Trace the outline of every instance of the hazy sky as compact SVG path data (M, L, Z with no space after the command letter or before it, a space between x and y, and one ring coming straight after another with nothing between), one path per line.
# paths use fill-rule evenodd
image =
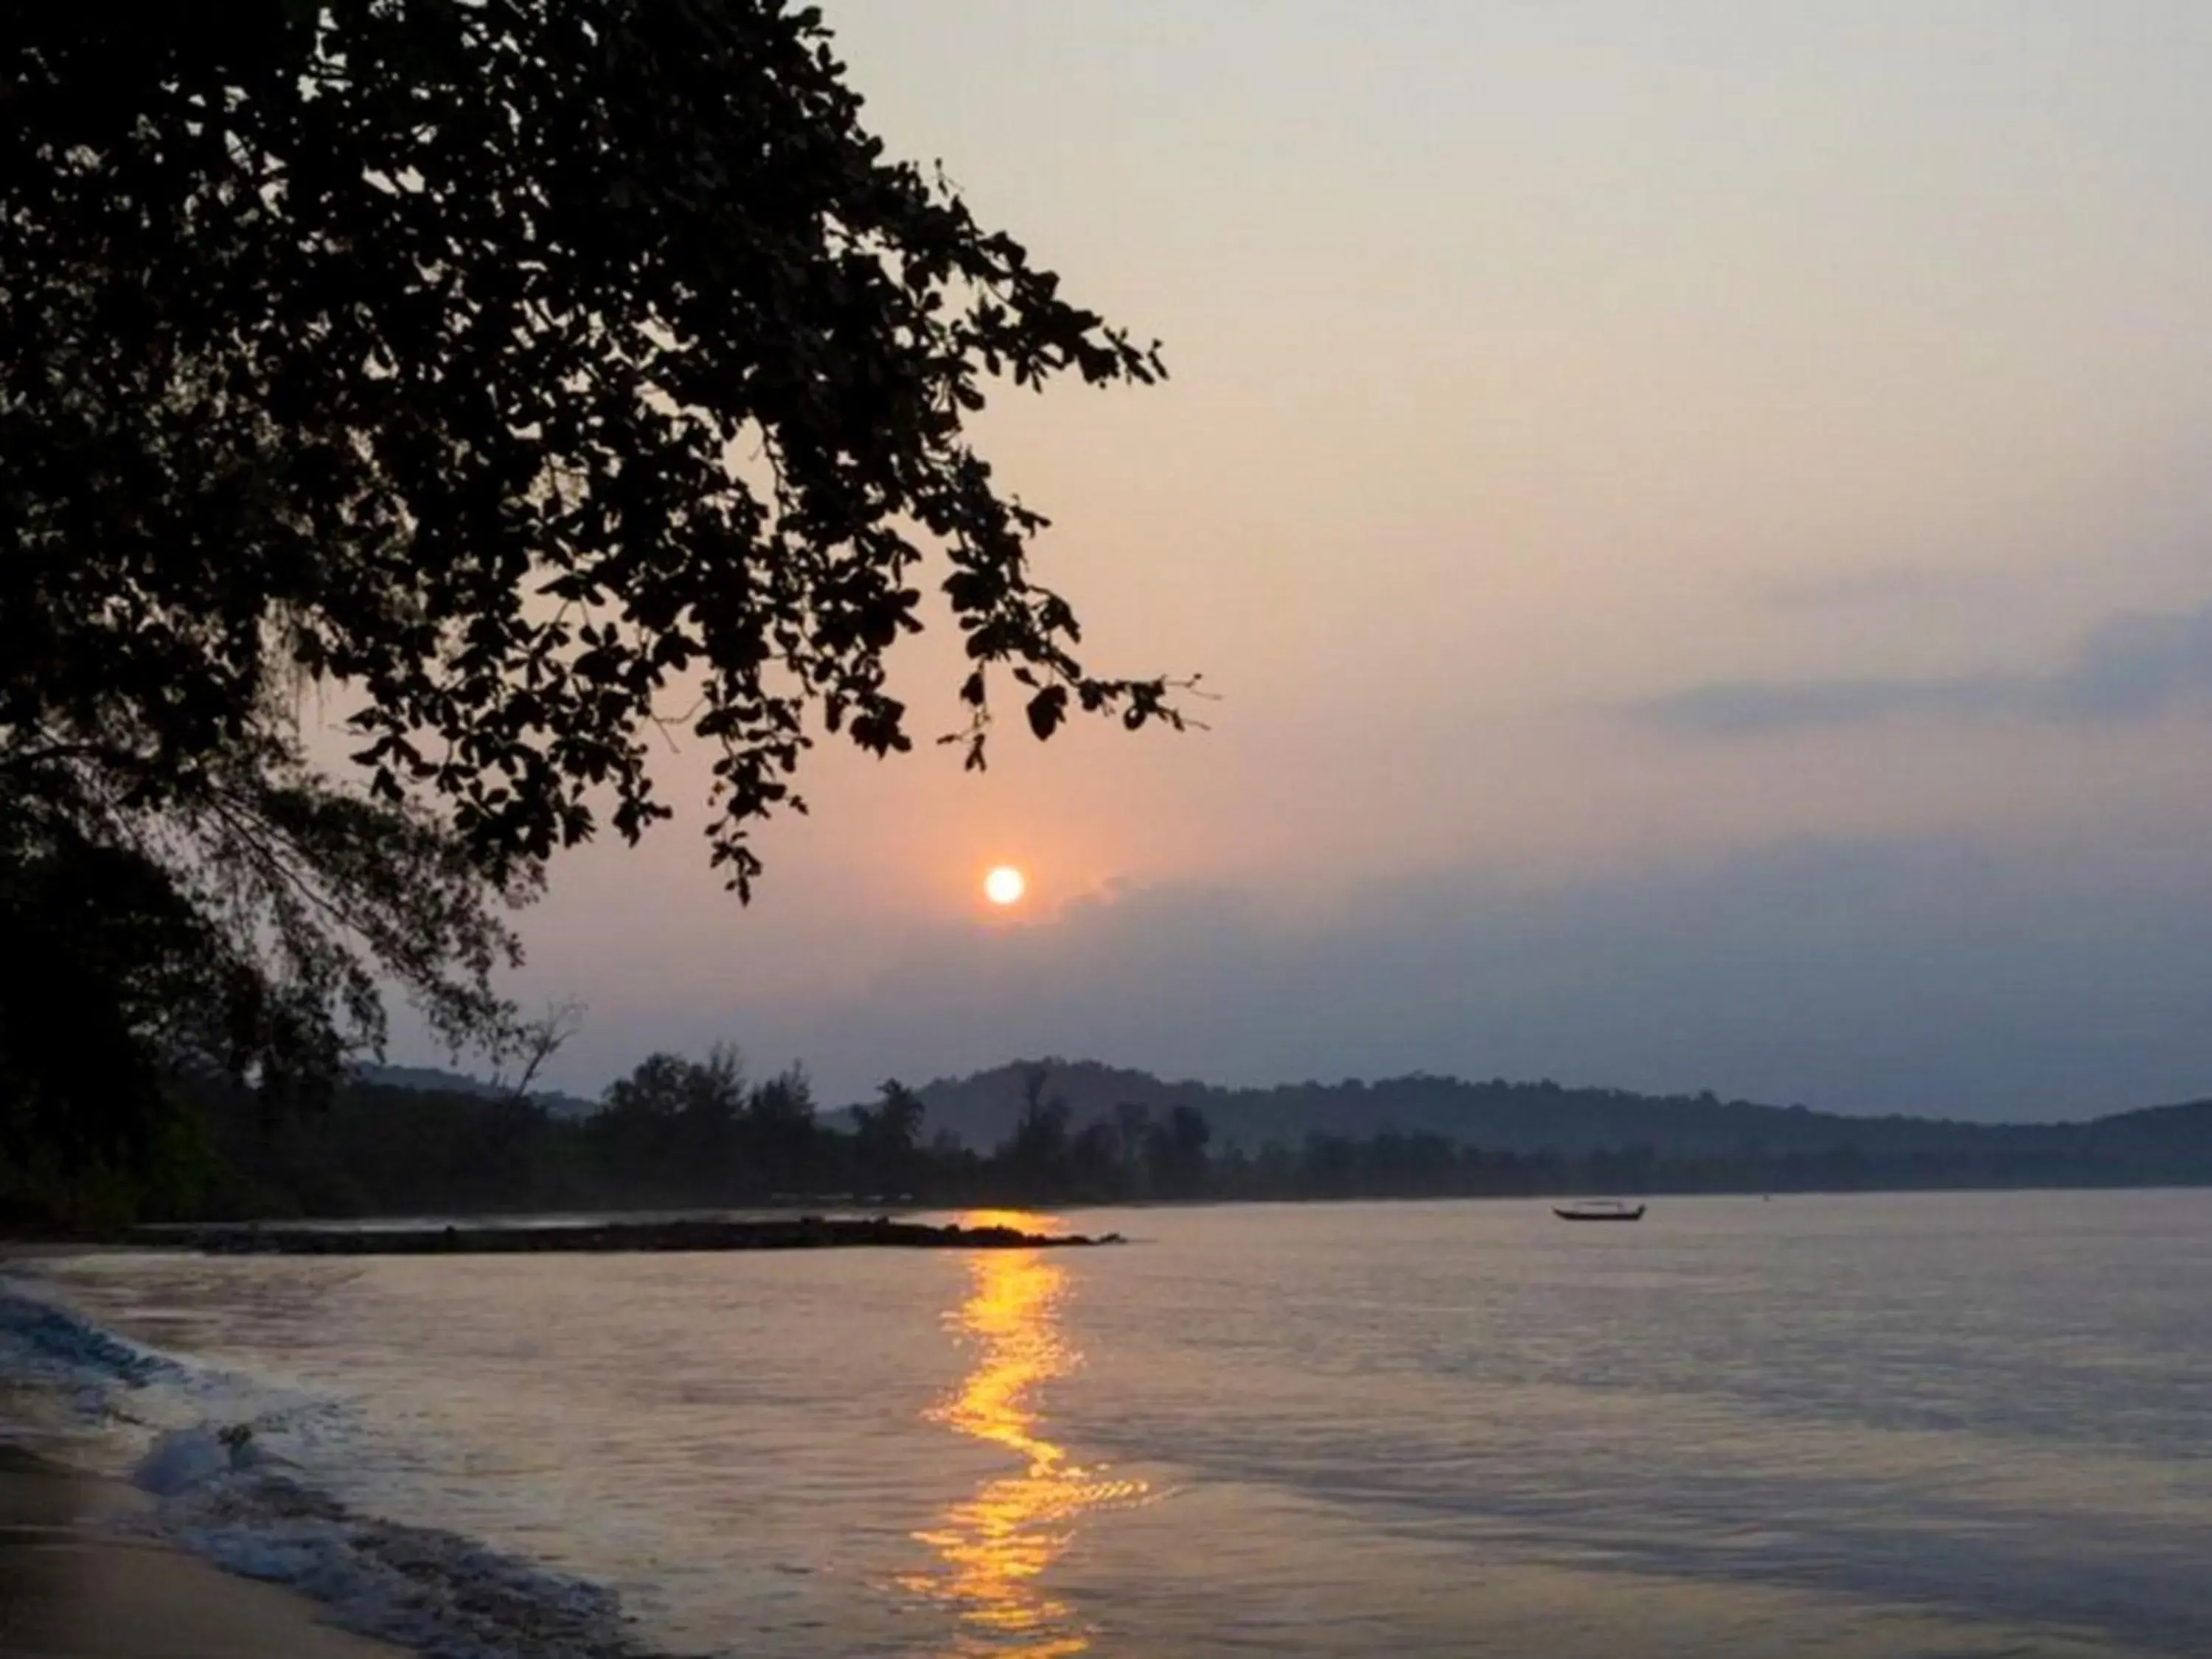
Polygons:
M1014 231L1088 303L1164 343L1174 379L1158 390L1010 397L982 425L1004 476L1054 520L1042 567L1078 603L1102 666L1206 673L1207 733L1007 740L981 781L938 750L884 765L825 750L809 787L816 813L766 835L769 878L751 910L720 894L691 824L568 860L528 926L527 996L580 996L591 1014L554 1080L592 1091L650 1048L735 1038L763 1066L805 1058L830 1097L1048 1050L1237 1082L1423 1069L1740 1092L1838 1108L2051 1116L2212 1091L2212 9L2177 3L1570 3L1564 0L828 0L854 82L894 151L944 163L982 218ZM902 689L947 727L953 666L939 639L913 648ZM1000 860L1029 870L1033 896L1017 920L984 916L977 882Z

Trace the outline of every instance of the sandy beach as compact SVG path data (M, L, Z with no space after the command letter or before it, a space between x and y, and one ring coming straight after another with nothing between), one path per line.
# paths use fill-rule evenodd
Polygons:
M126 1486L80 1475L14 1449L0 1448L0 1654L9 1659L397 1659L404 1650L322 1624L314 1603L277 1588L235 1577L164 1545L113 1535L102 1525L143 1501Z

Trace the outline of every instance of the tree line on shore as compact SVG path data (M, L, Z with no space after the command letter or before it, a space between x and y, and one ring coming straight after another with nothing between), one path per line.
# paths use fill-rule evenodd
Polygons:
M107 1226L134 1219L198 1220L567 1210L703 1208L787 1203L895 1206L1470 1197L2126 1184L2212 1178L2212 1164L2172 1157L2171 1137L2118 1145L2051 1137L1897 1151L1841 1145L1818 1150L1666 1151L1644 1141L1574 1152L1477 1146L1435 1133L1385 1127L1364 1136L1320 1132L1249 1146L1224 1139L1198 1106L1125 1101L1089 1116L1075 1114L1043 1066L1024 1073L1020 1112L996 1146L979 1151L936 1125L921 1093L891 1080L868 1103L835 1115L819 1114L803 1070L749 1078L736 1050L721 1047L702 1059L654 1054L608 1089L595 1112L558 1115L525 1093L428 1090L356 1078L318 1109L276 1110L256 1091L210 1079L192 1086L168 1154L137 1176L43 1182L0 1171L0 1218L21 1225Z

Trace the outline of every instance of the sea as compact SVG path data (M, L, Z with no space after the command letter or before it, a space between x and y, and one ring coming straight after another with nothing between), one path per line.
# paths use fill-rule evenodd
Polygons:
M1574 1226L1524 1201L1191 1207L988 1218L1129 1237L1104 1249L328 1259L105 1252L0 1263L0 1424L9 1437L136 1482L149 1497L122 1521L325 1601L334 1620L456 1659L908 1656L2180 1656L2212 1655L2212 1191L1658 1198L1638 1224Z

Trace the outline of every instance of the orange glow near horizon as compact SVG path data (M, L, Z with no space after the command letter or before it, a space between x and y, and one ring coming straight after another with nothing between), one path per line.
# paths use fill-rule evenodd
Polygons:
M1094 1510L1143 1501L1147 1484L1076 1465L1049 1436L1036 1396L1043 1385L1071 1375L1082 1360L1062 1329L1058 1313L1067 1293L1067 1269L1035 1250L985 1249L970 1255L969 1295L945 1316L947 1327L975 1352L974 1366L952 1397L929 1411L929 1420L1011 1454L1023 1470L988 1480L970 1497L951 1505L933 1526L914 1535L939 1558L934 1568L902 1579L903 1588L955 1608L981 1650L1036 1659L1069 1659L1089 1650L1092 1638L1068 1603L1048 1589L1044 1575L1073 1542L1078 1521ZM1025 1213L991 1212L963 1216L963 1224L1037 1227L1041 1218Z

